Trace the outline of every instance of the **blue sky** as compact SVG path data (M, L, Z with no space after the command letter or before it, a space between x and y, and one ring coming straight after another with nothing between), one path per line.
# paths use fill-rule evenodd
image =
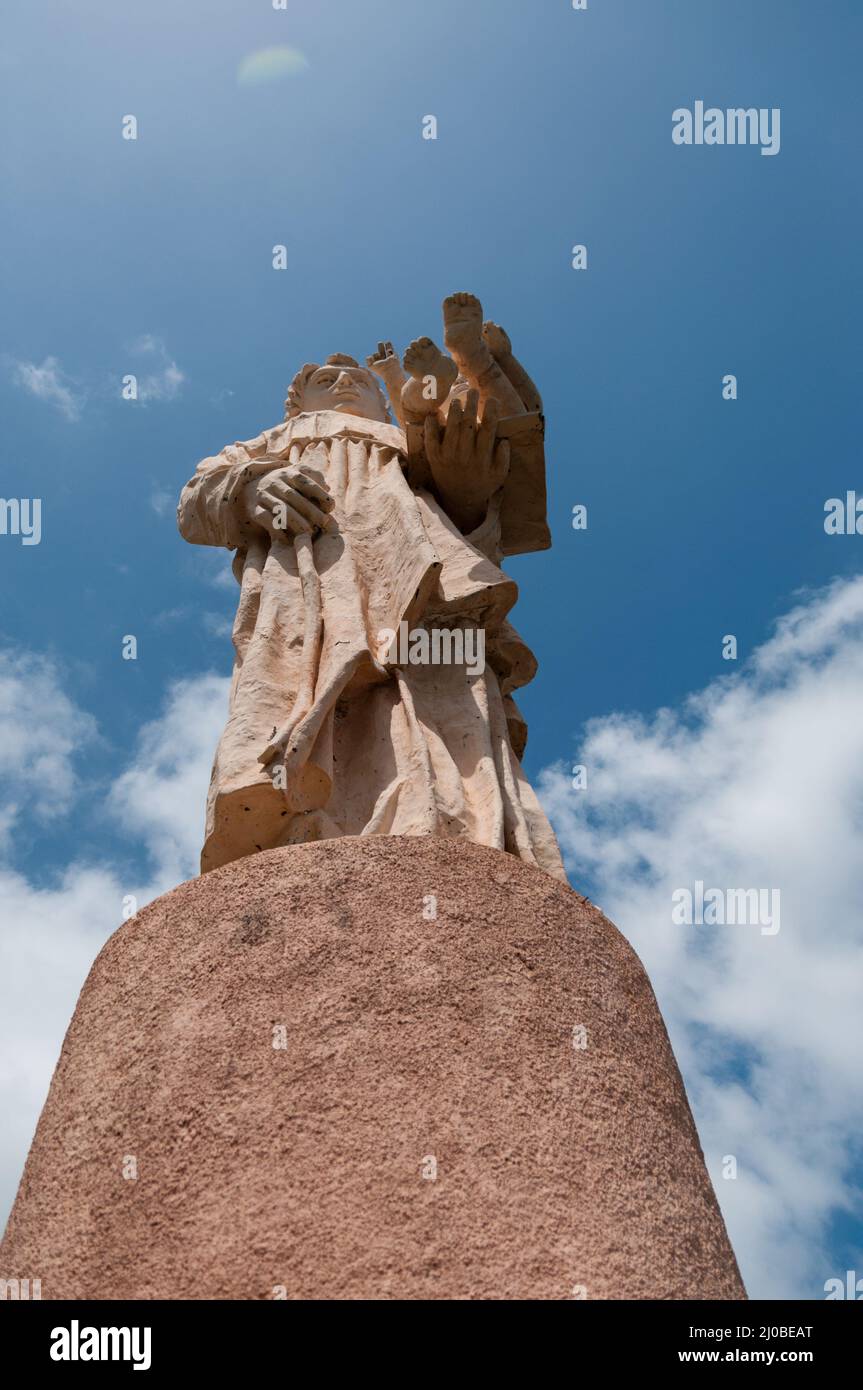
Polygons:
M0 536L2 650L50 663L48 706L79 732L56 755L67 784L52 805L16 772L9 860L34 893L53 891L72 863L167 887L163 843L109 812L111 788L141 753L141 728L162 717L176 683L229 674L233 598L220 557L183 544L173 522L175 497L200 458L278 421L287 383L299 365L338 349L362 358L381 339L440 333L439 301L456 288L479 293L489 316L504 324L546 399L551 552L509 562L523 589L515 620L540 658L540 675L520 700L530 724L527 773L545 781L566 831L572 882L611 909L660 979L663 965L626 917L642 900L615 890L608 860L583 850L584 821L560 813L563 769L583 754L585 721L643 717L628 753L643 760L657 750L653 712L668 706L682 730L693 722L686 698L730 679L721 637L736 634L743 668L790 610L807 602L807 633L830 619L836 671L858 628L818 593L857 594L863 538L824 535L824 500L863 485L858 455L861 190L856 164L863 9L853 3L788 0L593 0L579 13L565 0L364 0L290 0L284 13L265 0L82 1L17 4L7 20L0 92L0 173L7 202L2 277L3 496L43 498L43 542L30 548ZM833 1172L840 1209L825 1198L801 1225L791 1287L772 1277L770 1236L750 1257L759 1288L810 1298L860 1250L853 1208L861 1173L850 1161ZM781 153L765 159L756 148L674 146L670 113L699 99L713 105L781 108ZM670 1021L704 1139L725 1093L693 1038L703 1018ZM258 86L236 80L244 57L282 43L306 55L304 71ZM597 823L616 836L625 805L632 836L657 807L645 797L595 802ZM745 1082L747 1037L712 1020ZM118 387L128 371L150 380L150 400L123 402ZM763 1202L802 1202L761 1173ZM815 648L802 641L782 680L787 687ZM588 531L571 530L573 504L588 504ZM570 268L572 244L588 245L588 270ZM739 400L722 401L723 374L738 375ZM138 662L120 659L125 633L138 636ZM287 245L288 270L272 270L271 248ZM122 117L137 116L138 141L121 139ZM420 138L424 115L438 117L438 140ZM819 745L799 748L802 769L820 756ZM854 786L847 807L855 825L863 802ZM216 684L187 687L222 698Z

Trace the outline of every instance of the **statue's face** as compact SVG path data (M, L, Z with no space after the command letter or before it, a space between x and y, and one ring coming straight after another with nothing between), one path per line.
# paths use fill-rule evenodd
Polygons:
M303 412L332 410L359 416L366 419L386 422L387 418L382 404L379 390L372 373L360 367L325 365L318 368L310 377L304 387L302 397Z

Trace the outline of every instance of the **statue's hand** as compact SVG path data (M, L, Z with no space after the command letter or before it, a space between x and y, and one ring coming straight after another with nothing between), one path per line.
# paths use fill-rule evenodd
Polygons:
M323 476L314 467L298 464L291 464L274 470L247 484L244 492L246 511L249 520L263 529L274 539L322 530L332 532L337 529L335 521L328 515L335 503L325 487Z
M483 521L490 497L503 485L509 468L509 442L495 438L500 412L496 402L488 400L481 422L478 418L479 393L473 388L464 398L456 396L451 403L446 421L443 425L435 416L428 416L424 425L426 453L438 494L451 519L466 533Z
M391 341L380 341L376 352L369 355L366 360L369 368L385 378L388 371L400 365L398 356L395 351Z

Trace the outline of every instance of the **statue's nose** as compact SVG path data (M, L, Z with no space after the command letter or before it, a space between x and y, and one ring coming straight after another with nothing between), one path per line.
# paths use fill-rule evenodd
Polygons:
M354 380L346 371L339 375L335 384L335 390L343 392L347 389L352 392L356 390Z

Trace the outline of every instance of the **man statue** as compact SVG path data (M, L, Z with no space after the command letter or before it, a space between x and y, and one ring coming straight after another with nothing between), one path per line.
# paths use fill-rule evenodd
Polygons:
M343 354L301 369L289 388L284 422L201 463L181 495L177 521L186 541L232 548L240 595L233 633L235 659L228 721L217 750L208 801L202 872L260 850L342 835L457 835L516 855L560 878L565 876L555 836L520 766L527 732L511 694L535 675L536 660L506 618L517 597L517 586L499 567L502 556L547 547L541 401L500 328L482 322L482 307L473 296L458 293L444 303L445 354L428 338L417 339L404 354L404 370L387 342L363 366ZM386 384L398 423L393 424L378 377Z

